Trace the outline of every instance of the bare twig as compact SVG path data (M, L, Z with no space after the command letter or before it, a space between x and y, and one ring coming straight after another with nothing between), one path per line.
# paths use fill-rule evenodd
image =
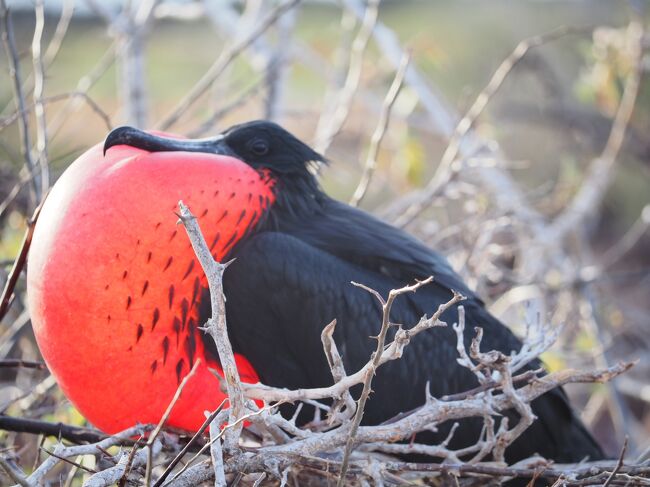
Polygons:
M43 58L44 65L47 67L53 63L60 50L60 48L68 30L74 11L75 4L75 0L63 0L61 8L61 15L58 22L53 36L49 43Z
M222 411L227 399L224 399L217 409L208 416L202 425L176 456L170 463L163 473L154 484L153 487L160 487L174 468L182 459L189 450L192 445L199 439L217 416Z
M592 162L578 192L564 211L553 221L544 237L547 243L559 241L571 230L579 227L580 223L598 209L611 180L612 171L623 143L626 131L634 110L639 89L642 71L642 41L644 34L643 23L639 20L634 20L629 24L627 34L630 40L631 71L627 77L622 97L606 144L601 155Z
M0 466L7 474L12 480L23 487L34 487L34 485L28 481L23 472L16 466L6 459L0 455Z
M263 408L242 416L234 423L229 423L224 426L218 434L211 436L210 441L201 448L175 475L171 480L164 484L165 486L170 485L175 485L175 481L181 477L189 469L191 464L202 454L209 449L214 441L219 441L228 430L241 426L245 421L254 420L262 416L275 406L275 405ZM218 411L212 419L210 423L211 424L216 421L219 424L223 424L224 417L221 416L227 411ZM277 416L270 416L273 418L277 418ZM287 420L281 420L285 422Z
M371 391L372 380L380 363L385 347L386 335L391 324L390 319L390 312L395 299L400 295L411 292L415 292L421 287L432 282L434 277L430 277L424 280L397 290L390 291L388 298L385 300L380 296L373 292L378 299L382 307L382 323L380 331L377 337L377 346L364 377L362 393L357 403L357 408L349 433L344 453L341 470L337 484L338 487L342 487L345 477L351 452L355 442L357 432L362 419L366 403Z
M141 438L139 438L132 447L126 462L126 466L124 472L122 476L118 482L118 487L125 487L125 486L129 480L129 476L132 470L134 459L135 461L135 456L139 450Z
M321 334L321 340L326 357L335 383L343 379L346 375L344 365L333 337L336 324L336 320L334 320L324 328ZM349 391L345 390L338 401L331 408L329 414L330 416L329 421L331 425L338 420L348 419L354 412L355 403ZM339 414L339 410L345 406L345 415Z
M608 477L602 487L607 487L611 484L615 477L617 473L623 465L626 450L627 450L628 439L626 436L618 459L616 465Z
M210 425L210 453L215 474L215 487L226 487L227 485L225 474L222 445L220 437L220 423L215 416Z
M199 227L198 222L189 209L179 200L180 220L186 229L196 255L207 277L211 297L212 315L203 329L212 337L215 342L225 378L230 405L229 412L229 423L234 424L243 415L244 403L241 380L235 363L233 350L228 337L226 325L225 302L222 280L223 273L230 263L222 264L215 261L212 256ZM225 445L227 450L236 449L242 425L229 429L226 435Z
M178 104L157 126L163 130L167 129L177 122L182 115L195 103L230 64L261 35L270 27L283 15L298 4L301 0L286 0L271 11L267 16L248 36L225 51L219 57L189 92Z
M327 150L335 136L339 133L348 117L354 96L360 83L365 52L377 20L380 0L369 0L366 5L361 25L353 41L346 78L343 85L331 107L327 107L319 120L316 134L315 151L324 154Z
M491 379L475 388L465 392L442 396L441 400L446 401L452 401L461 400L466 398L488 390L492 388L497 388L501 385L499 382ZM543 370L542 368L535 370L529 370L519 375L512 378L513 383L527 382L537 377Z
M410 53L407 53L403 59L398 69L384 101L377 126L373 133L364 168L363 173L350 201L350 205L357 206L365 195L377 164L377 157L381 143L389 124L391 111L403 84L404 76L410 60Z
M79 444L89 442L98 442L108 437L108 436L96 430L68 425L61 423L55 423L31 419L13 417L5 415L0 415L0 430L49 436L64 439ZM126 444L132 443L129 439Z
M39 180L35 178L36 170L36 164L33 159L31 153L31 145L29 129L29 124L25 109L25 99L22 90L22 81L20 71L20 65L13 32L13 25L11 14L6 5L5 0L0 0L0 5L4 26L2 37L6 52L9 59L9 73L13 82L14 100L18 113L21 114L19 127L22 141L22 149L29 173L31 176L32 202L34 207L41 201L42 191Z
M291 51L287 48L292 44L294 30L296 25L297 13L296 9L292 9L279 19L276 26L277 36L274 47L267 60L266 75L267 95L265 101L265 118L269 120L278 121L282 115L284 93L286 89L288 76L291 65L290 60Z
M643 208L639 217L626 233L618 240L616 244L606 250L600 258L600 267L606 269L618 261L636 245L650 227L650 203Z
M93 475L84 483L84 487L108 487L118 482L126 474L127 469L131 469L145 465L149 456L158 454L162 447L161 442L158 440L151 446L146 446L142 449L132 456L131 453L123 453L116 465L101 471ZM150 455L150 450L154 451Z
M217 124L223 117L245 104L259 93L264 87L264 77L260 77L258 80L242 91L240 95L231 102L223 106L210 115L207 119L194 129L188 133L188 136L192 138L199 137L203 135Z
M4 317L8 310L12 300L13 292L22 271L25 265L36 222L40 214L41 209L45 199L44 197L35 210L28 224L20 249L19 253L10 272L4 288L0 297L0 320Z
M40 169L40 187L41 195L45 194L49 188L49 171L48 148L47 124L45 116L45 106L42 101L44 90L45 70L43 58L41 51L41 45L45 21L44 5L43 0L36 0L35 5L36 21L32 45L32 50L34 81L34 89L33 93L34 105L34 110L36 121L36 140L37 162Z
M0 368L30 368L34 369L47 370L45 363L38 361L34 361L18 359L0 359Z
M60 110L52 119L49 125L49 132L53 138L69 120L69 114L80 106L80 101L85 100L96 112L102 116L106 125L112 127L109 117L102 110L98 110L98 105L87 95L89 90L96 84L114 63L118 44L114 41L111 45L99 59L95 65L87 74L80 78L76 85L74 90L75 96L69 99Z
M146 447L148 447L147 452L147 460L145 478L145 486L149 486L151 482L151 475L153 467L153 446L177 402L180 398L183 391L187 383L195 374L201 363L201 359L198 358L190 371L182 380L178 386L172 399L156 427L150 435L147 441Z
M66 446L60 444L55 447L54 452L56 456L50 456L29 476L27 480L36 484L40 483L45 476L60 462L59 457L69 458L81 455L94 455L115 445L121 444L134 436L141 436L146 431L152 430L150 426L138 426L128 429L116 435L110 436L95 443L86 445ZM109 474L97 473L104 478L107 474L116 479L112 483L118 481L124 471L124 468L115 470ZM122 466L125 467L128 455L124 455L124 461ZM111 485L109 484L99 484L102 485ZM155 448L159 448L159 444Z
M358 384L363 384L366 379L368 371L382 365L386 362L399 359L402 355L404 349L416 335L432 327L446 325L439 319L444 312L464 299L462 295L455 292L451 299L445 303L441 304L434 314L429 318L424 317L413 327L407 330L399 329L392 342L377 356L373 356L371 360L355 373L348 375L332 386L316 388L291 390L275 388L261 384L242 384L245 396L254 399L261 399L267 402L276 402L283 401L288 402L303 401L309 399L315 400L336 397L340 397L345 391ZM374 293L374 291L362 285L356 285Z
M499 65L486 86L479 94L467 112L456 126L436 172L427 185L421 196L396 221L397 226L405 226L411 222L422 212L435 196L440 193L460 169L460 164L453 169L452 165L461 151L463 140L473 127L476 121L488 104L490 100L497 92L513 69L525 56L530 50L561 38L569 34L583 31L571 27L563 26L548 33L531 37L521 41L507 58Z
M97 473L97 470L91 469L77 462L71 460L67 458L60 456L54 452L46 449L41 446L39 450L44 452L48 455L55 457L64 462L91 473Z
M68 101L72 99L79 98L86 102L89 106L102 120L109 131L113 128L109 115L101 108L99 104L92 99L86 92L78 91L72 91L74 92L63 93L56 95L41 98L40 100L41 104L46 105L50 103L64 100ZM22 113L15 111L15 112L1 119L0 120L0 130L2 130L19 119ZM34 109L35 104L32 104L26 107L27 112L24 114L27 114Z

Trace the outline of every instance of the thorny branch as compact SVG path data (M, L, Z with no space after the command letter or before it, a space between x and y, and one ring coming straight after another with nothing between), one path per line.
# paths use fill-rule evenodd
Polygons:
M342 464L341 471L337 485L341 487L345 481L345 476L348 466L350 456L355 443L357 432L363 417L365 405L371 392L371 388L372 380L380 363L385 346L386 338L390 325L390 312L395 299L402 294L414 292L421 287L431 282L434 278L430 277L428 279L416 283L416 284L399 289L390 291L388 298L385 300L373 290L354 282L353 285L364 288L376 296L382 307L382 325L378 336L376 349L371 358L368 369L365 374L361 396L357 402L357 407L349 433L346 444ZM442 324L436 319L434 326Z
M374 357L355 373L345 376L338 382L332 386L326 387L307 389L288 390L271 387L260 384L243 384L244 393L248 398L262 399L267 402L277 402L281 401L292 402L308 400L315 400L339 397L352 387L358 384L363 384L369 372L390 361L400 359L405 347L409 344L412 338L423 331L436 326L443 326L440 317L445 311L459 302L464 298L456 292L449 301L441 305L430 318L423 317L415 326L408 330L400 329L396 334L394 340L387 345L382 352Z
M226 382L228 396L230 401L229 416L229 423L234 424L243 416L244 404L244 399L240 377L235 363L234 354L227 333L226 323L225 300L223 293L222 277L224 272L230 263L222 264L215 261L211 254L199 227L198 222L187 207L180 201L180 219L186 230L198 259L207 277L211 296L212 315L204 329L211 336L215 342ZM241 425L228 430L226 437L226 449L231 450L236 448L241 430Z

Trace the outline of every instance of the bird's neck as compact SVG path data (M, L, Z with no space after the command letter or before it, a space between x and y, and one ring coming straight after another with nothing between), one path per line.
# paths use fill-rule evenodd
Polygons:
M277 229L280 222L297 222L307 219L322 212L323 204L328 197L322 190L315 176L306 170L294 173L284 174L277 178L273 188L275 200L268 213L268 219L259 226L259 230Z

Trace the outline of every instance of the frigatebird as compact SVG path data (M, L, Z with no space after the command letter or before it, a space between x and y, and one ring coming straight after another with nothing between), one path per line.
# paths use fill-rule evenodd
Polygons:
M444 257L415 238L364 211L330 198L321 188L312 167L326 159L276 123L255 121L234 126L215 137L191 141L121 126L71 167L54 189L40 220L56 220L36 229L28 279L36 334L47 362L70 398L91 421L109 431L136 421L150 422L160 416L180 379L199 358L214 366L217 354L196 328L207 318L206 287L187 240L182 239L170 215L182 197L198 216L210 248L218 259L236 259L224 274L228 331L245 380L286 388L306 388L332 385L333 380L320 340L322 328L336 318L335 339L347 371L356 371L367 362L377 343L372 339L381 325L381 310L372 294L350 284L358 281L382 294L433 275L433 282L395 301L390 319L395 323L412 324L450 299L454 290L464 295L468 344L475 325L483 328L482 350L518 351L523 343L487 310L481 298L466 285ZM456 337L452 328L436 327L415 337L402 358L378 369L363 419L364 424L377 424L424 404L426 387L435 398L464 391L477 386L475 375L457 363ZM506 452L509 463L536 453L563 463L604 457L602 451L571 408L564 390L556 388L531 403L537 419ZM169 421L174 426L190 429L200 423L202 410L214 405L217 387L207 371L201 370ZM451 449L473 444L481 435L482 419L465 420L452 437ZM419 441L438 442L445 438L451 425L445 424L419 437ZM458 320L458 307L452 307L441 317L450 324ZM529 371L542 366L534 360L528 367ZM116 400L111 388L122 392Z

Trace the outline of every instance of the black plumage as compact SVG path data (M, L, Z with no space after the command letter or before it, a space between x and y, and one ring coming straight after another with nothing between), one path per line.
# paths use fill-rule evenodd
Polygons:
M218 137L190 143L128 133L128 143L135 146L139 136L147 141L140 146L152 150L189 150L233 155L257 169L269 171L275 181L276 200L257 227L235 245L229 256L238 258L224 274L228 328L234 348L248 358L265 384L291 388L331 386L333 380L320 342L321 329L333 319L338 319L334 337L348 372L357 371L369 358L377 343L371 337L379 332L382 312L374 296L350 284L354 280L387 295L390 290L433 275L434 282L397 299L392 310L391 321L410 326L451 298L454 289L468 298L462 303L466 310L466 343L471 340L474 325L484 328L482 350L499 350L507 354L520 349L521 343L509 329L488 313L479 297L467 287L443 257L414 238L364 212L334 200L322 192L311 168L324 158L276 124L260 120L233 127ZM472 373L457 364L456 335L450 327L432 329L415 337L400 361L390 362L380 368L374 380L372 394L365 409L364 424L376 424L424 404L426 384L435 397L465 391L478 385ZM564 391L560 387L533 401L533 411L539 419L507 450L506 458L511 463L536 453L563 463L603 457L602 451L572 411ZM481 418L463 421L450 446L455 448L475 443L482 430ZM417 438L426 442L443 441L451 425L444 425ZM442 317L450 324L457 321L457 308L452 308ZM107 146L123 143L126 137L108 138ZM541 364L534 362L528 368L538 368Z

